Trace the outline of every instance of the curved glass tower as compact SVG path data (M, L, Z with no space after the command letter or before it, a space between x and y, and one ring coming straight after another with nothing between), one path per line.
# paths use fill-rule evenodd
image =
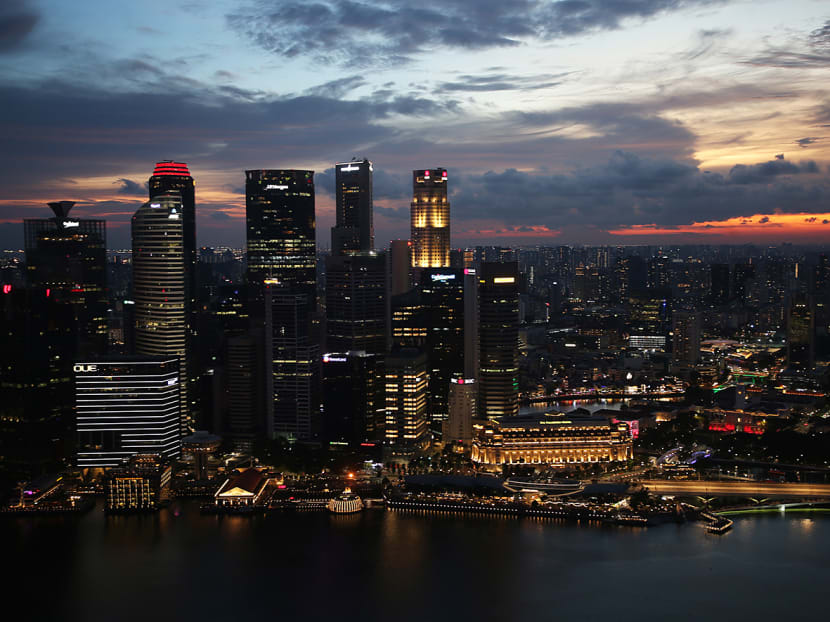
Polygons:
M174 191L160 194L141 206L132 218L133 264L133 297L135 304L135 349L137 354L155 356L175 356L179 358L182 408L181 429L185 431L192 429L191 412L188 406L187 309L186 264L181 193Z

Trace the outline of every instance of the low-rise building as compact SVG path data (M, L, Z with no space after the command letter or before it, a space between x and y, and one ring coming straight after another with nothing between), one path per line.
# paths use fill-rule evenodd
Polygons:
M565 465L624 461L632 457L632 441L627 425L623 423L615 423L604 417L569 417L553 413L498 418L487 421L475 421L472 445L472 460L478 463L492 465L515 464Z
M252 506L259 503L268 486L269 476L263 471L250 466L249 468L233 472L215 494L215 504L221 506Z
M152 511L158 508L160 503L168 498L172 473L170 465L163 462L161 456L154 454L137 454L125 460L122 466L108 472L105 483L107 511L118 512Z

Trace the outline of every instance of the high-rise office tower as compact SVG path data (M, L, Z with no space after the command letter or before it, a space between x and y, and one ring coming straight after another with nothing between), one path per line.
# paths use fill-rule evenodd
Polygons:
M0 405L0 487L11 487L20 481L45 472L55 472L63 467L62 460L72 455L72 447L65 442L72 438L73 416L72 357L77 345L79 325L74 319L72 302L62 301L47 288L15 286L7 282L0 289Z
M411 249L411 242L408 240L393 240L390 242L389 255L390 281L390 296L396 296L405 293L411 289L410 285Z
M464 278L464 378L471 379L478 381L480 360L479 343L478 279L475 268L468 267L463 270Z
M332 253L336 255L354 252L368 252L374 250L372 182L373 168L372 163L367 159L335 164L336 190L336 225L332 229Z
M290 287L279 285L266 285L264 291L265 296L266 362L270 363L272 405L270 412L266 413L266 428L269 439L279 436L304 440L318 435L320 396L320 348L312 334L312 324L308 315L309 301L306 294L292 292Z
M182 200L178 192L172 191L159 195L141 206L132 217L133 275L133 300L135 304L135 354L151 356L178 357L181 407L181 431L185 434L194 427L188 394L190 362L187 331L187 293L183 221L181 216Z
M477 387L474 379L458 377L451 380L449 388L449 415L443 426L443 439L445 443L461 443L469 446L472 439L472 422L476 415Z
M672 358L675 363L692 364L696 363L700 357L700 318L698 314L693 312L682 312L678 311L673 314L672 322L673 326Z
M426 367L426 356L416 349L404 348L394 351L386 358L384 381L386 413L384 435L385 445L389 446L393 458L409 459L417 451L425 448L429 440L427 409L427 397L428 379Z
M484 418L518 415L519 368L518 359L519 292L518 287L518 267L515 262L503 263L484 262L479 275L479 319L480 376L478 410Z
M180 415L181 400L179 393L181 387L179 361L178 357L157 357L126 356L100 359L82 359L74 364L76 416L78 440L77 463L78 467L111 467L120 465L124 459L139 453L152 453L167 458L177 457L181 452Z
M421 299L423 304L425 326L427 330L426 344L429 378L429 413L432 422L439 422L447 418L450 381L454 376L464 372L464 296L463 271L446 268L430 268L422 270L420 282Z
M310 313L316 309L316 264L315 203L313 171L297 170L247 170L246 175L247 281L259 289L266 280L289 287L293 293L306 295Z
M616 263L615 272L617 283L618 295L618 299L624 302L628 300L630 294L645 289L647 284L647 268L646 264L642 258L635 255L618 258Z
M728 264L711 264L710 269L710 299L712 304L716 306L724 305L728 303L730 298L730 270Z
M787 367L797 372L810 372L815 366L815 306L811 297L803 294L792 294L787 309Z
M368 353L381 355L386 351L387 331L386 255L373 252L358 252L348 255L333 255L326 258L326 350L333 352L364 351Z
M411 205L411 220L412 264L413 268L450 267L450 208L447 189L447 171L442 168L413 171L413 197Z
M263 355L263 340L258 338L254 333L231 335L226 342L224 354L224 379L226 396L225 417L223 431L236 451L251 452L256 439L261 436L262 428L265 422L265 410L263 402L265 398L265 363Z
M24 219L24 228L26 259L28 281L32 286L48 290L53 298L68 303L67 309L78 326L76 347L62 354L69 363L75 356L101 355L106 352L108 344L107 318L108 298L106 278L107 274L106 257L106 224L104 220L70 218L69 213L74 204L71 200L48 203L56 216L49 219Z
M329 443L344 443L355 447L364 442L382 439L381 435L385 421L385 401L383 377L383 362L380 356L360 351L354 351L345 353L325 353L322 358L323 409L322 438Z

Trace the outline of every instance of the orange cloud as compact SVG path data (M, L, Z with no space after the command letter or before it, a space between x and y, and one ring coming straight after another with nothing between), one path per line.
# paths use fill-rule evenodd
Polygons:
M720 221L707 221L670 227L651 224L633 225L616 229L608 229L609 234L621 236L669 236L685 234L700 234L710 236L759 237L792 238L799 238L817 236L830 234L830 213L799 213L797 214L757 214L750 217L735 217Z

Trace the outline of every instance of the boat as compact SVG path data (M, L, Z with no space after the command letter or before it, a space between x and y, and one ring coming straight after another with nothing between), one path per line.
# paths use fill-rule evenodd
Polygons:
M331 499L326 506L331 513L338 514L347 514L361 512L364 508L364 503L358 495L352 493L350 488L346 488L342 494Z

